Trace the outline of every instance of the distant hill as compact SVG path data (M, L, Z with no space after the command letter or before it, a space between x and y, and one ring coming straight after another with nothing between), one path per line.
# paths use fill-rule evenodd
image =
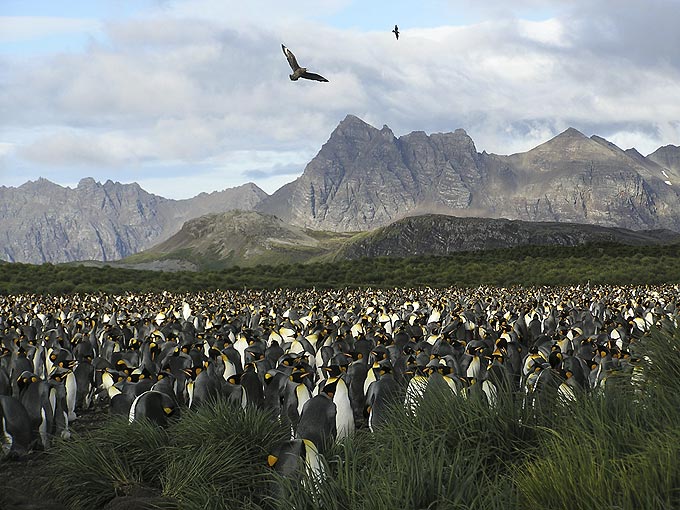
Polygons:
M246 267L261 264L274 265L318 261L333 261L369 257L395 257L448 255L457 252L540 245L575 246L591 243L614 243L632 245L657 245L680 241L680 234L666 230L638 231L578 224L548 223L478 218L464 218L441 215L425 215L406 218L372 231L356 233L335 233L301 228L289 225L274 216L250 211L233 211L217 215L209 215L187 222L179 233L159 245L113 264L131 268L166 270L188 269L203 270L237 266Z
M353 234L313 231L286 224L274 216L251 211L230 211L222 214L210 214L187 222L177 234L148 250L124 259L121 264L127 267L134 267L154 269L210 269L235 266L253 266L259 264L277 264L303 262L328 253L334 250Z
M424 215L404 219L352 238L332 256L336 260L386 256L403 257L422 255L447 255L458 252L486 250L524 246L576 246L595 243L608 243L628 245L649 245L668 244L680 241L680 234L668 230L634 231L626 229L602 227L593 225L550 222L528 222L516 220L480 218L464 218L439 215Z

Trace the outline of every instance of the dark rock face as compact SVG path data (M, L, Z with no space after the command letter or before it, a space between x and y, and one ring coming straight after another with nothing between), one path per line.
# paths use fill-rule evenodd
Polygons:
M541 245L564 246L577 246L589 243L617 243L629 245L652 245L679 242L680 234L667 230L639 231L590 225L548 222L527 222L515 220L480 218L464 218L440 215L424 215L400 220L362 236L358 236L345 244L335 255L335 260L385 256L400 257L427 255L443 256L458 252Z
M574 222L635 229L680 228L680 149L669 145L646 158L634 150L623 151L615 145L597 136L589 138L572 128L528 152L507 156L478 153L472 140L463 130L429 135L417 131L396 139L387 126L379 130L350 115L344 119L298 179L280 189L257 206L258 210L276 215L290 223L310 228L340 231L366 230L385 225L403 217L417 214L434 213L538 221Z
M266 194L255 185L250 184L210 194L202 194L188 200L170 200L146 192L137 184L122 184L109 181L103 184L88 178L81 180L75 189L65 188L43 179L27 183L17 188L0 187L0 259L15 262L35 263L86 260L111 261L135 253L167 238L179 230L184 221L210 212L234 209L252 209Z

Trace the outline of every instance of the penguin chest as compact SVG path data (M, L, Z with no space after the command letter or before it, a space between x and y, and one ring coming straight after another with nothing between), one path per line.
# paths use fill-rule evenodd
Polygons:
M333 397L333 401L336 406L336 423L337 439L341 439L347 436L354 431L355 427L354 419L354 415L346 386L344 386L344 391L337 391Z
M297 402L297 410L298 416L300 416L305 403L311 398L311 394L305 384L301 383L296 386L295 391Z

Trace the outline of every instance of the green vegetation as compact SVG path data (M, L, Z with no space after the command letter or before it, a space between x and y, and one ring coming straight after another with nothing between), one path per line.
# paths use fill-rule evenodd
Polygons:
M498 509L546 508L557 509L584 508L656 509L677 508L680 504L680 366L680 330L657 331L635 344L634 355L641 359L642 375L611 374L603 389L568 403L553 402L535 411L523 406L521 395L503 395L495 408L473 394L466 399L439 387L427 391L415 414L396 405L387 424L374 433L362 428L326 454L325 477L310 490L311 479L283 479L267 468L267 452L288 433L267 413L230 407L224 403L186 414L165 431L143 423L130 425L117 420L89 434L60 442L50 454L49 470L54 478L47 489L72 508L97 508L116 495L134 494L139 487L158 496L157 508L373 509L393 508ZM271 489L278 484L280 495L271 499Z
M41 265L15 264L0 264L0 293L44 293L59 294L81 292L173 291L177 292L222 289L265 288L332 288L369 286L388 287L430 286L434 287L490 285L501 286L524 285L569 285L589 282L593 284L655 284L680 282L680 244L660 246L589 245L571 248L544 246L462 253L445 257L379 258L337 262L281 265L261 265L246 268L234 267L217 271L182 272L162 272L125 269L108 266L96 267L45 264Z
M289 429L277 425L270 415L251 409L237 409L223 402L194 411L185 410L183 419L164 429L145 421L129 424L126 417L116 417L97 430L91 431L73 440L63 441L49 453L47 468L52 475L47 492L73 509L100 508L115 497L150 495L155 499L145 502L151 508L214 509L239 508L261 508L269 492L270 474L266 460L274 445L289 437Z

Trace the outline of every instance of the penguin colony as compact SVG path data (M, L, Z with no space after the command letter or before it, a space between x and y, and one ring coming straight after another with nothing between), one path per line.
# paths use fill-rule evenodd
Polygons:
M25 295L0 297L0 437L4 456L23 456L33 449L47 449L55 436L67 438L79 411L91 407L97 399L108 403L110 414L127 416L131 422L146 419L163 426L186 410L221 397L239 407L253 406L266 410L291 429L291 438L270 454L268 464L284 476L299 474L302 465L311 476L323 476L321 457L328 447L360 427L375 430L385 422L388 408L398 402L417 413L419 400L430 384L442 384L464 397L476 391L492 407L509 391L523 392L526 406L538 406L546 399L569 400L604 386L611 372L636 370L636 359L630 355L630 346L654 327L679 327L680 285L650 287L480 288L471 289L303 290L105 295L56 297Z

